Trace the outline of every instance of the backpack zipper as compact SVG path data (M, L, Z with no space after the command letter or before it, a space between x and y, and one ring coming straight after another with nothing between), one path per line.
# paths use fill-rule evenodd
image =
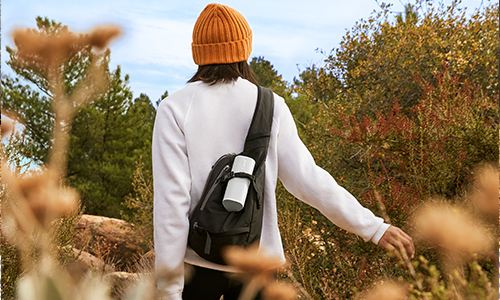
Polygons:
M230 166L231 165L226 165L219 173L216 178L216 179L211 187L202 201L202 205L201 206L200 211L204 210L205 205L206 205L209 198L215 188L219 182L224 172L229 170Z

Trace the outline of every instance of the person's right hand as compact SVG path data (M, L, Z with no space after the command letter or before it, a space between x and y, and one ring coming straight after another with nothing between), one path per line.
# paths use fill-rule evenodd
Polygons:
M387 249L392 250L397 249L402 254L404 258L413 258L415 253L415 249L413 241L411 237L399 228L391 225L386 231L379 241L378 245Z

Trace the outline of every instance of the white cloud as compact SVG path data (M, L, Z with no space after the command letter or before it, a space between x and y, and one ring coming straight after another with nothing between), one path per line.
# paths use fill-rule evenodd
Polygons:
M153 0L149 1L117 0L75 0L71 1L55 0L3 0L2 5L2 72L7 72L5 62L8 58L5 51L5 44L13 45L7 34L16 26L35 27L35 16L48 17L69 26L70 30L85 31L96 25L110 23L123 27L124 35L111 45L112 55L112 66L121 65L123 73L129 74L131 78L131 86L135 96L144 92L155 101L166 89L171 93L183 86L196 69L196 65L192 61L191 48L192 29L196 19L205 6L213 1L203 0ZM240 11L248 21L254 32L253 56L263 56L272 63L285 80L289 80L298 75L297 64L302 67L321 62L323 56L314 50L319 48L327 52L338 46L343 35L361 18L367 19L373 10L379 8L375 0L357 0L353 1L335 0L284 0L280 1L258 0L249 1L227 0L223 3ZM463 0L461 7L478 7L482 1L476 0ZM394 4L393 11L403 11L400 1L386 0Z
M192 25L186 22L164 19L134 19L127 27L120 43L116 45L114 53L116 60L127 62L133 62L143 64L156 64L160 66L171 65L188 67L192 67L191 61L191 39Z

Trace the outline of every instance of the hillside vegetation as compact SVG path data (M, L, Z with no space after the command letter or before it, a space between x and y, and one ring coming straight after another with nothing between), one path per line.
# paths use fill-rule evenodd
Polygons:
M279 225L289 266L279 271L279 280L293 285L300 299L498 299L498 245L499 89L499 4L487 2L469 17L454 3L449 7L419 0L399 15L391 14L391 6L382 4L379 10L359 21L344 36L339 46L326 53L321 64L308 66L291 82L285 82L265 57L254 57L250 62L260 84L269 87L285 99L295 119L300 135L316 162L374 213L411 234L417 245L417 257L411 261L396 251L388 253L383 249L335 226L317 211L292 196L279 184L277 190ZM2 75L2 113L23 124L24 130L11 136L2 148L2 297L13 300L19 278L27 278L40 285L51 284L52 290L64 290L56 273L47 272L45 258L64 271L78 258L64 250L74 246L72 230L78 216L83 213L123 219L133 224L142 241L143 252L151 250L153 243L152 210L151 137L156 111L147 94L133 99L128 77L120 68L109 70L110 50L95 52L93 48L104 45L83 35L71 35L66 26L46 18L37 18L37 29L17 32L16 49L7 48L9 55L7 63L18 76ZM83 280L70 283L73 288L86 295L95 281ZM100 39L117 33L109 28L97 28ZM142 299L138 290L151 288L147 284L135 290L136 299ZM34 280L32 274L44 275L47 280ZM44 45L55 51L42 51Z

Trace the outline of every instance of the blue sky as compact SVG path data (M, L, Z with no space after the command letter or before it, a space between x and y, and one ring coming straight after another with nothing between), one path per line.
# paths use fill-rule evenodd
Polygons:
M12 74L5 62L8 58L5 45L14 46L9 34L17 27L36 27L36 16L47 17L68 26L71 31L84 32L97 25L114 24L122 27L123 35L111 45L111 67L121 66L123 74L130 74L130 86L135 98L141 93L146 93L154 103L167 89L170 94L182 88L198 67L192 62L191 47L192 30L196 19L205 6L214 1L188 0L155 0L151 1L107 0L3 0L1 4L1 63L2 73ZM261 0L245 1L228 0L219 2L234 8L243 14L251 26L253 33L253 51L251 57L263 56L272 63L285 80L290 81L300 73L307 65L322 63L324 56L315 49L321 49L328 53L333 48L338 47L343 34L362 18L367 19L373 11L380 8L375 0L317 0L293 0L265 1ZM468 8L468 14L481 5L488 5L488 0L464 0L459 6ZM404 10L403 5L407 0L385 1L393 4L392 10L396 13ZM452 0L444 0L445 5Z

